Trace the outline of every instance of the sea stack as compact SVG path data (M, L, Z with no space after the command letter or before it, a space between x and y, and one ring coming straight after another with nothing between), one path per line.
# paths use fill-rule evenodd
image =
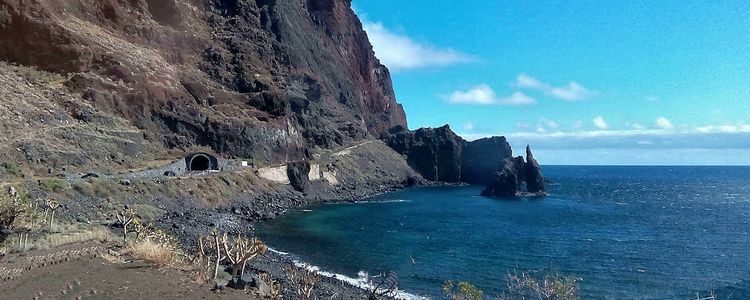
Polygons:
M529 146L527 144L526 151L526 162L522 156L507 158L503 167L496 174L493 182L488 185L482 193L483 196L492 196L509 197L529 195L537 196L545 194L544 178L541 173L541 168L538 162L534 158Z

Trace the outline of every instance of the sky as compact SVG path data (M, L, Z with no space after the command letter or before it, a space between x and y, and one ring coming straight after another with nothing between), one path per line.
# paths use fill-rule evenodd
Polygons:
M750 1L533 1L489 0L455 1L433 0L353 0L353 8L362 21L377 57L391 72L397 100L404 105L410 129L448 125L460 135L469 140L495 135L505 135L518 153L529 143L539 161L548 164L626 165L750 165Z

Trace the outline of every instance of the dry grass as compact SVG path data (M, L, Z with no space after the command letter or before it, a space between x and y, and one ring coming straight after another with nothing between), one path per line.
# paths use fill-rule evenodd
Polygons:
M29 242L28 249L51 249L68 244L79 243L90 241L98 241L103 242L111 239L110 233L106 228L99 226L85 230L70 232L56 233L50 234L38 239Z
M172 250L169 246L155 242L150 239L143 239L145 240L138 241L129 245L127 251L129 254L136 258L159 267L164 267L170 265L174 259L174 255Z

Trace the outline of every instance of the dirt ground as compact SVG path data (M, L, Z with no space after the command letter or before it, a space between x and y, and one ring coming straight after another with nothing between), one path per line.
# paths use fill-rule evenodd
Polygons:
M189 279L186 274L171 268L158 269L141 262L111 263L101 258L92 258L70 261L24 271L20 277L0 283L0 299L7 299L261 299L256 296L242 291L227 289L220 292L213 292L208 284L198 284Z

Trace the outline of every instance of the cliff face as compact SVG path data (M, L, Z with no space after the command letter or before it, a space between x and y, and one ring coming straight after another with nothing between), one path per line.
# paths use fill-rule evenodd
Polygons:
M486 189L482 193L482 195L491 196L512 197L522 195L535 195L533 196L545 195L545 183L541 171L541 167L534 157L529 146L526 146L526 162L522 156L506 158L504 164L501 169L496 172L491 183L487 185Z
M388 70L377 61L359 21L351 9L349 0L300 0L286 1L264 0L66 0L46 1L0 0L0 60L62 75L60 91L83 98L86 102L66 107L72 112L87 109L120 117L136 126L146 140L170 148L206 146L226 155L252 158L263 161L286 161L309 157L308 149L316 146L327 148L386 133L393 126L406 126L404 111L395 99Z
M400 154L405 155L409 165L426 179L434 181L453 182L457 182L461 181L462 152L464 148L465 141L451 130L447 124L445 126L437 128L421 128L414 131L410 131L404 128L400 127L393 128L386 139L389 145Z
M426 179L435 181L452 182L463 182L475 184L488 184L494 181L496 171L502 168L506 160L512 156L511 146L504 137L491 137L468 142L454 133L447 124L438 128L422 128L412 131L401 128L394 128L386 138L389 145L395 150L405 156L409 165L422 175Z

